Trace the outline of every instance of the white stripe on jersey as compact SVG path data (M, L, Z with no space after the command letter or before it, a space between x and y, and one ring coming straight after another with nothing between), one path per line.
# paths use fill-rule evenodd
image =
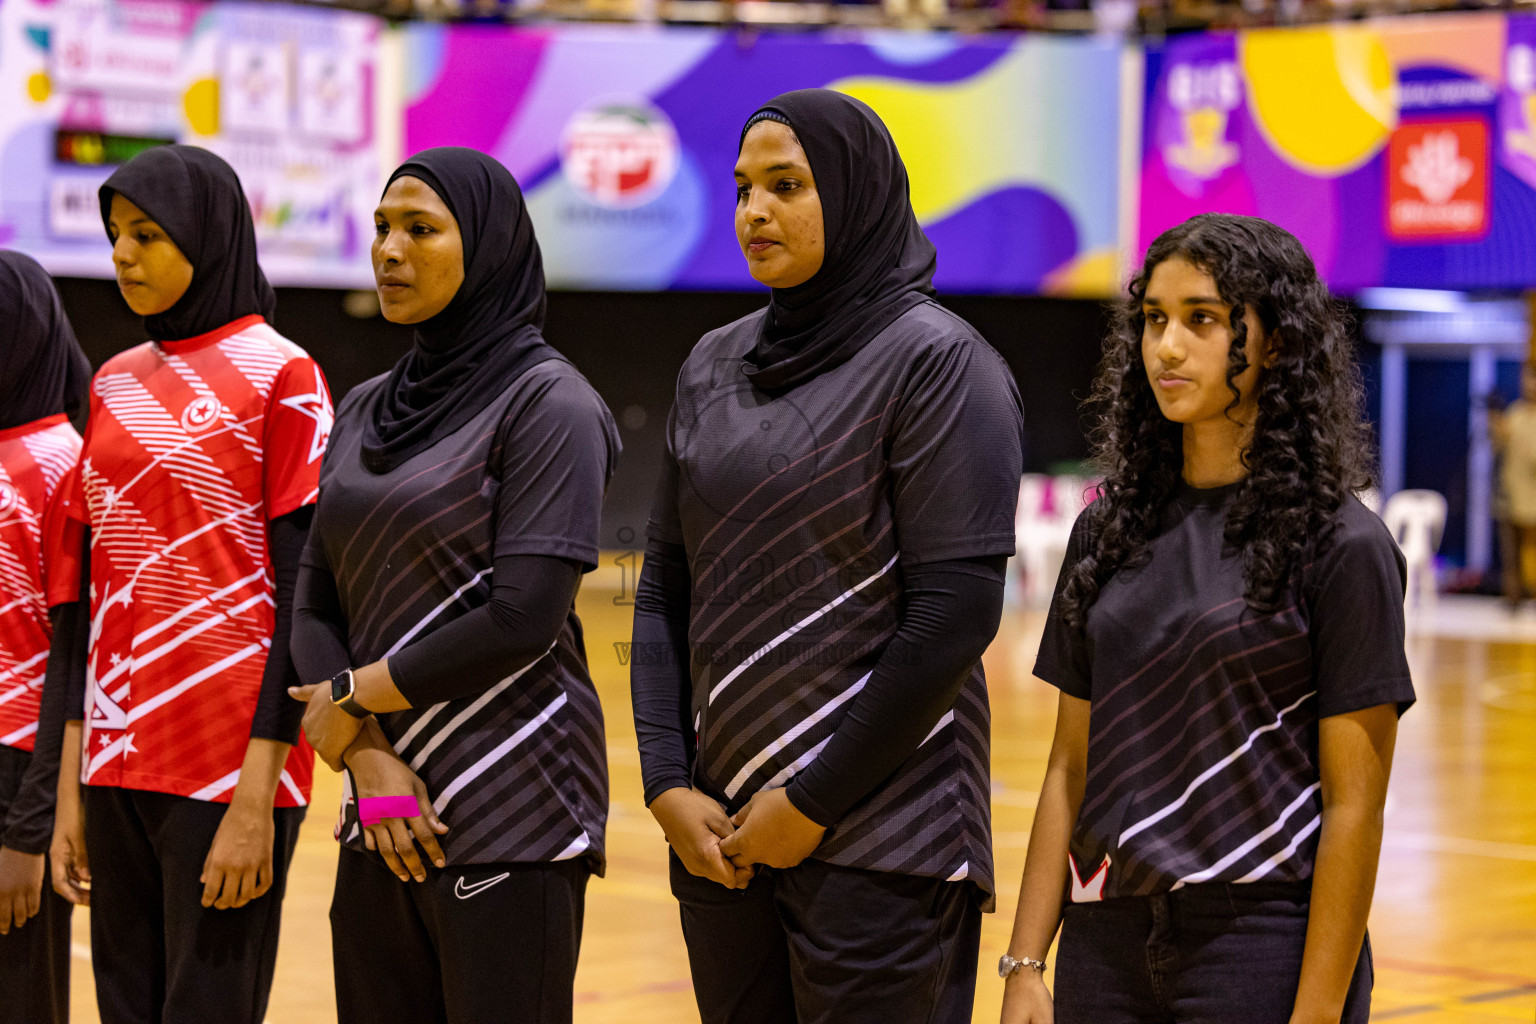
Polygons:
M725 788L725 796L733 800L745 783L769 760L861 691L872 673L866 673L851 686L803 719L746 763Z
M1249 839L1208 868L1180 878L1173 888L1181 888L1187 884L1203 882L1215 877L1223 870L1235 863L1266 840L1280 832L1291 815L1322 788L1319 781L1307 787L1286 807L1275 822ZM1320 814L1306 825L1293 841L1290 851L1294 853L1294 847L1320 825ZM1267 872L1268 867L1262 866L1261 874ZM1239 881L1251 881L1250 877Z
M35 733L38 728L38 723L34 721L29 724L5 736L0 736L0 746L10 746Z
M546 657L549 652L510 675L485 692L461 712L453 717L417 754L410 762L412 771L419 771L429 756L467 720L483 708ZM418 730L414 728L395 744L397 752L403 749ZM428 715L435 715L438 709L445 707L445 703L432 706Z
M708 701L711 705L725 687L747 669L769 653L781 643L813 623L888 572L895 564L899 557L899 551L882 568L784 631L753 653L740 665L729 673L710 691Z
M265 651L260 643L252 643L241 650L193 674L172 687L137 705L128 714L127 719L129 726L209 678L249 657Z
M938 720L934 726L921 742L918 747L925 745L946 726L953 722L955 715L953 710L950 710Z
M443 611L458 600L467 591L493 570L485 569L475 574L472 578L457 589L399 638L385 653L382 657L387 658L397 653L412 640Z
M495 748L482 757L446 787L434 802L434 809L440 816L454 797L465 787L481 775L488 768L532 735L552 718L567 702L567 696L563 691L541 713L530 720Z
M209 801L234 787L238 782L241 773L239 768L220 779L189 795L191 799Z
M1285 715L1315 695L1316 691L1307 693L1278 713L1275 721L1262 726L1250 733L1245 742L1219 762L1204 771L1191 782L1176 800L1132 825L1121 833L1117 845L1123 846L1126 840L1167 817L1186 804L1196 789L1251 749L1260 736L1280 728Z
M8 670L0 671L0 682L7 682L46 659L49 651L45 650L34 655L31 659ZM4 704L19 694L12 692L0 698L0 704ZM22 683L23 691L33 680L27 680Z
M560 861L574 858L587 850L591 842L589 835L584 829L579 836L574 840L560 853L550 859L554 861Z
M21 441L43 474L47 493L51 495L62 478L78 461L81 439L67 423L55 428L40 430L22 437Z
M1300 845L1320 826L1321 815L1317 815L1295 834L1287 847L1266 860L1246 875L1238 879L1235 884L1241 884L1256 881L1268 874L1276 867L1295 854Z
M157 624L135 635L132 640L133 647L137 648L163 631L176 625L187 616L211 607L213 603L231 595L246 586L264 579L266 570L261 569L212 594L190 603Z

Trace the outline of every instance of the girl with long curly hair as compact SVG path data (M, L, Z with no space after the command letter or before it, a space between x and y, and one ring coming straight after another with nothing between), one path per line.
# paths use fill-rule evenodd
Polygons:
M1292 1024L1367 1021L1372 974L1366 927L1379 855L1383 810L1398 717L1415 699L1403 648L1403 561L1385 527L1354 495L1369 484L1368 435L1346 321L1298 240L1260 219L1209 213L1156 238L1115 322L1093 394L1103 488L1075 525L1034 671L1061 690L1054 740L1031 836L1009 954L1002 959L1005 1024ZM1045 957L1059 926L1054 1002L1044 982Z

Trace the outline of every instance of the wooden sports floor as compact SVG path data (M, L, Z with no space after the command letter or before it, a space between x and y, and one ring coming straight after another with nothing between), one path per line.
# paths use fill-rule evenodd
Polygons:
M1388 809L1386 842L1371 924L1376 972L1373 1020L1425 1024L1493 1024L1511 1021L1536 1022L1536 614L1513 620L1495 603L1443 598L1434 611L1420 616L1409 648L1420 700L1403 721ZM608 877L593 881L588 896L585 938L577 981L577 1021L587 1024L680 1024L697 1021L675 905L667 889L664 842L643 804L626 677L616 646L629 637L630 610L622 601L616 568L589 576L578 601L592 666L607 714L612 791ZM997 1022L1002 988L991 968L1005 947L1038 786L1043 775L1055 705L1054 691L1031 675L1041 615L1011 611L985 659L993 706L994 827L1002 912L987 916L974 1021ZM268 1024L334 1023L328 912L336 854L330 832L340 785L323 767L295 861L286 903L280 956ZM76 915L72 1020L85 1024L97 1022L89 963L87 917Z

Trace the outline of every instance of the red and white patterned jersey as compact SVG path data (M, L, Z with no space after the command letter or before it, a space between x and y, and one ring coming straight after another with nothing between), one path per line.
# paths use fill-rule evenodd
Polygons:
M110 360L92 380L90 413L76 490L67 497L68 513L91 527L91 635L82 777L87 784L150 790L226 804L231 799L247 747L275 617L266 524L315 500L322 457L334 417L326 383L314 360L253 315L196 338L138 346ZM277 793L276 806L299 806L308 801L314 755L302 740L289 756Z
M44 544L44 521L57 487L79 458L81 438L63 413L0 432L0 744L26 751L33 749L51 635L46 594L49 563Z

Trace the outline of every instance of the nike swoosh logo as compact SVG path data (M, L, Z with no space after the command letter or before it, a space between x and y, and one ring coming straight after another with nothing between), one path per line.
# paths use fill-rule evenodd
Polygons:
M470 898L503 881L510 877L509 871L467 886L463 877L458 878L455 887L455 895L461 900Z

